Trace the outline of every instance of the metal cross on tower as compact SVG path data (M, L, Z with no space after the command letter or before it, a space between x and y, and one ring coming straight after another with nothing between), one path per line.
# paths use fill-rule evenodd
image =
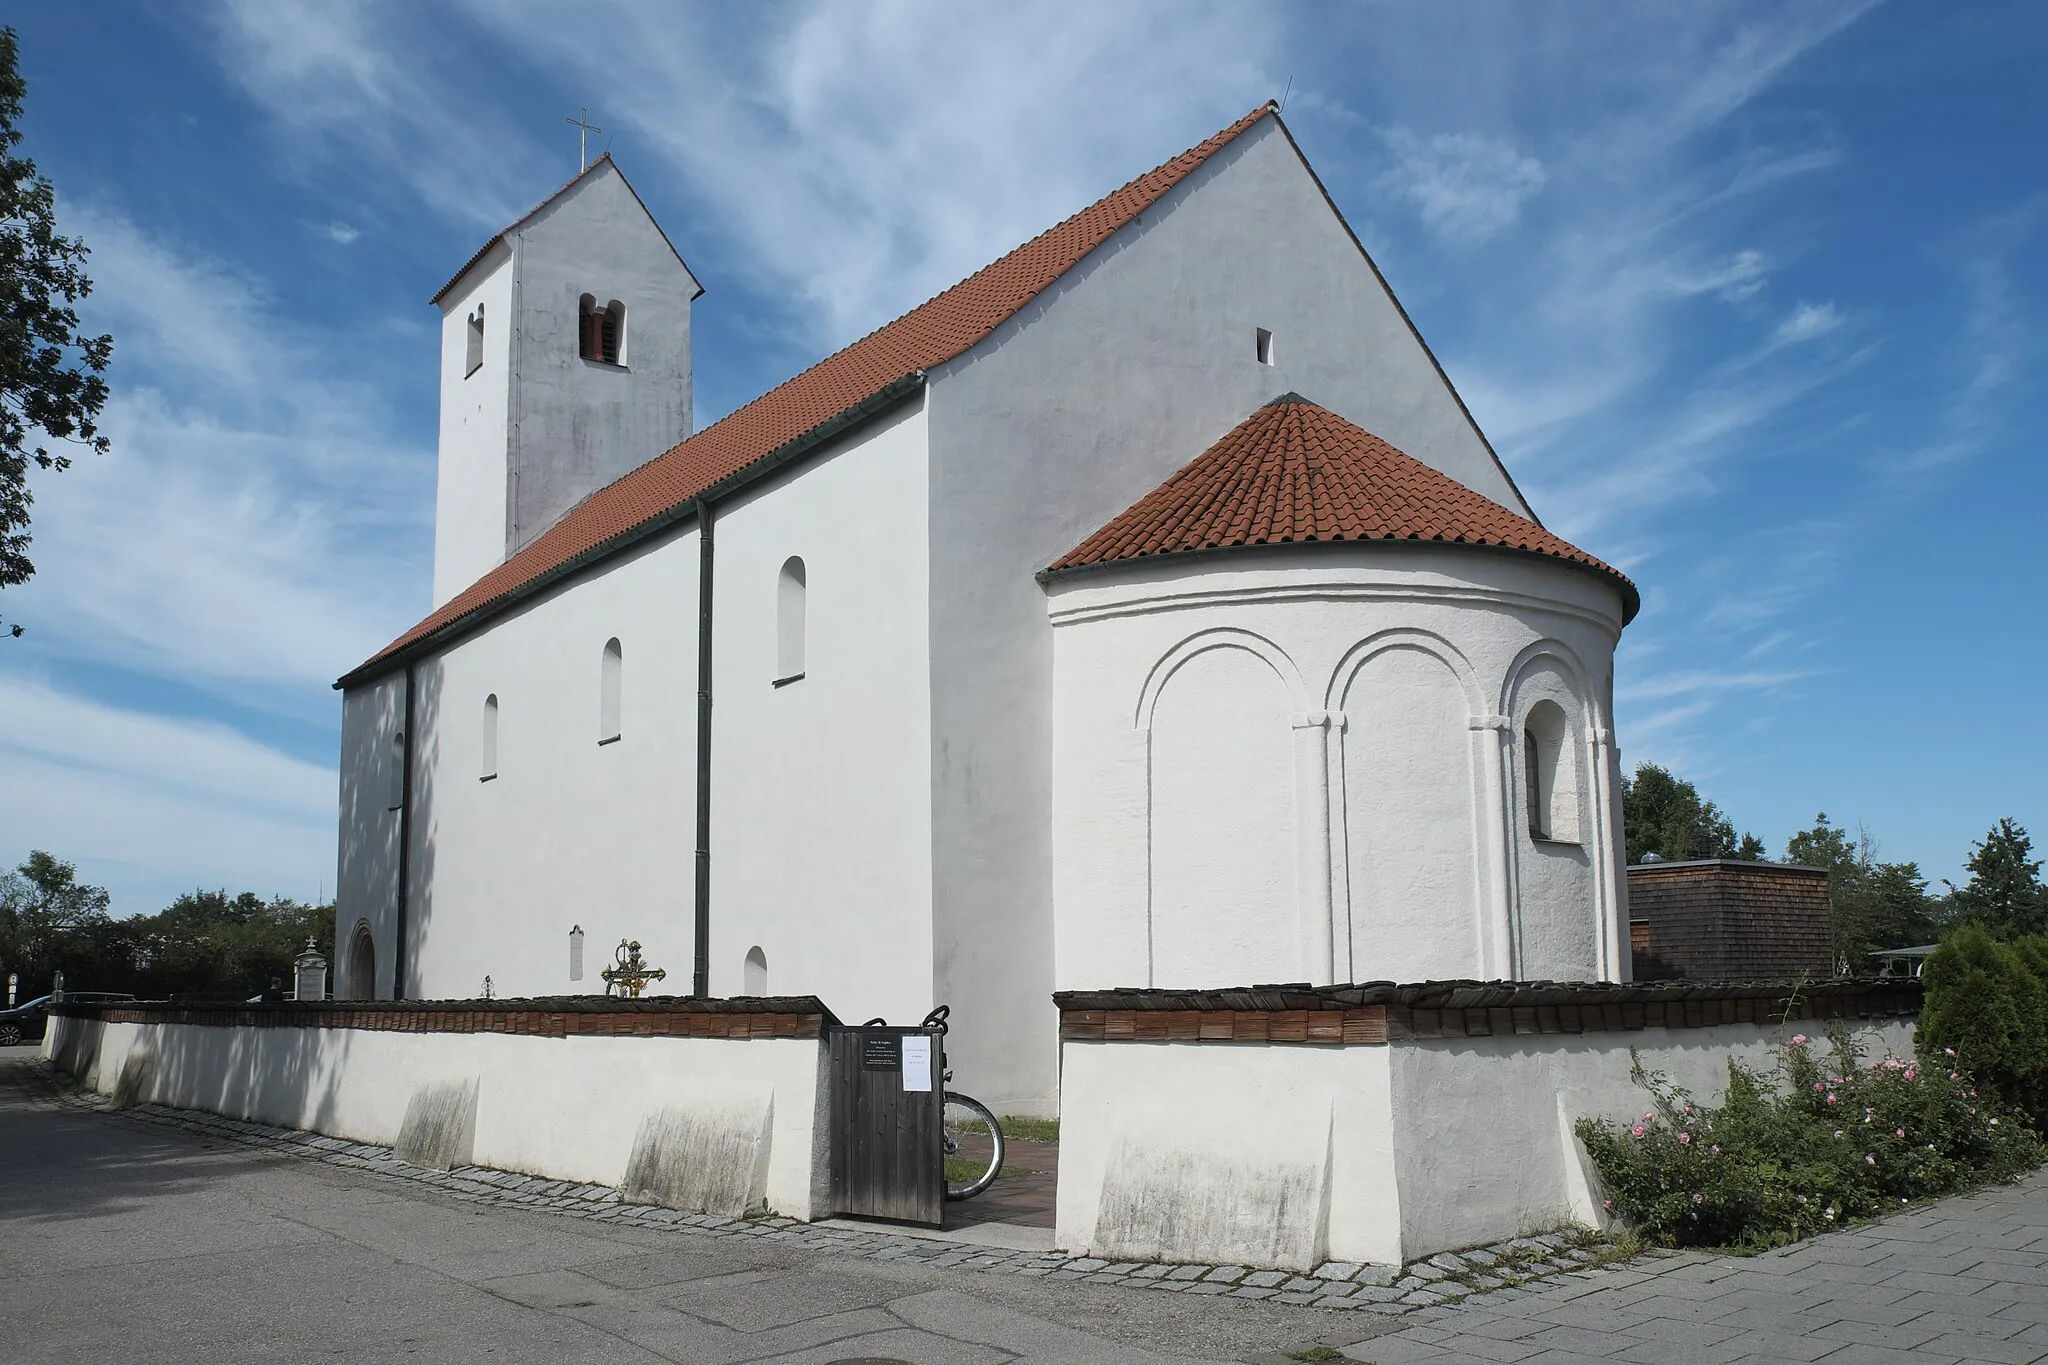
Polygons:
M578 117L572 118L565 117L565 123L579 127L579 174L588 167L587 150L587 140L590 133L602 133L603 128L587 123L588 108L580 109Z

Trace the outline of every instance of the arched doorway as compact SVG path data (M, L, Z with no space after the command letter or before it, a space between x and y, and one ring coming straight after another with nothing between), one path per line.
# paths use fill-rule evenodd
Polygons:
M367 921L359 921L349 947L344 978L346 986L344 998L355 999L376 999L376 956L373 936Z

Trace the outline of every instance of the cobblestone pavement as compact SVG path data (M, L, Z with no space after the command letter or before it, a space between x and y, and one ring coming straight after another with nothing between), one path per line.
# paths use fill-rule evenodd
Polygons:
M1391 1317L1595 1266L1603 1257L1601 1240L1585 1234L1550 1233L1419 1261L1402 1269L1329 1262L1307 1275L1230 1265L1117 1262L1059 1252L1015 1251L957 1240L810 1225L777 1216L739 1219L626 1203L617 1189L473 1167L444 1172L415 1166L394 1156L390 1148L151 1104L118 1110L124 1119L417 1183L465 1202L508 1206L653 1229L687 1229L700 1236L755 1238L845 1255L1137 1289L1311 1306ZM117 1107L46 1064L30 1063L16 1072L16 1081L51 1103L105 1114Z
M1389 1365L1482 1361L1559 1365L1590 1361L1724 1365L1824 1361L1831 1365L1931 1365L1935 1362L1994 1362L2006 1365L2048 1360L2048 1170L2015 1185L1985 1189L1749 1259L1689 1254L1639 1260L1598 1274L1417 1313L1346 1349L1351 1358Z
M1386 1365L1415 1361L1701 1361L2048 1361L2048 1173L1749 1260L1665 1253L1606 1265L1604 1252L1554 1235L1387 1271L1332 1264L1307 1277L1229 1267L1122 1264L760 1219L728 1220L621 1203L615 1191L476 1169L445 1173L412 1168L381 1148L151 1106L116 1112L20 1051L0 1059L0 1352L8 1362L128 1358L145 1338L160 1361L266 1359L304 1350L356 1359L784 1361L812 1365L852 1361L1290 1362L1330 1351Z

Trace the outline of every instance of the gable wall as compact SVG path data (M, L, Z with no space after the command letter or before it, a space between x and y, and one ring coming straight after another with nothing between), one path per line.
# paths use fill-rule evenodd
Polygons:
M510 433L513 466L505 554L515 553L582 499L690 435L692 410L691 301L699 288L616 169L608 165L524 223L517 233L519 329ZM578 352L579 299L591 293L600 307L617 298L627 306L627 345L620 366L582 360Z
M1247 133L975 350L933 375L932 580L945 588L933 597L934 834L938 993L957 1007L949 1048L965 1085L996 1104L1051 1106L1054 1087L1050 883L1051 630L1035 573L1198 455L1264 401L1293 389L1517 511L1521 504L1284 135L1270 120ZM1276 333L1276 366L1258 364L1253 335L1262 326Z

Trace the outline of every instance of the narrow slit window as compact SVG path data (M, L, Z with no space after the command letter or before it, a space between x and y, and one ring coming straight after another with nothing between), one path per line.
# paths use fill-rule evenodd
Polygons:
M499 701L495 694L490 694L484 701L480 743L480 781L489 781L498 777L498 747Z
M764 950L757 944L746 953L743 966L743 994L752 997L760 997L768 995L768 965Z
M1534 729L1525 729L1523 736L1527 793L1526 798L1529 815L1529 826L1532 837L1540 839L1548 837L1547 808L1542 780L1542 758L1540 741Z
M784 563L778 576L777 595L777 665L775 685L781 686L802 678L805 672L807 593L807 570L801 557L792 556Z
M476 310L468 315L467 327L465 379L482 367L485 324L485 309L480 303Z
M388 775L388 793L387 806L389 810L396 811L402 807L404 798L405 739L403 731L394 732L391 742Z
M1259 328L1256 332L1255 346L1257 362L1262 365L1271 366L1276 364L1274 352L1274 335L1269 329Z
M622 677L623 666L621 643L616 637L604 645L601 666L600 730L598 744L603 745L617 741L622 735L621 711Z
M580 925L574 925L569 933L569 980L576 983L583 979L584 965L584 944L585 934Z

